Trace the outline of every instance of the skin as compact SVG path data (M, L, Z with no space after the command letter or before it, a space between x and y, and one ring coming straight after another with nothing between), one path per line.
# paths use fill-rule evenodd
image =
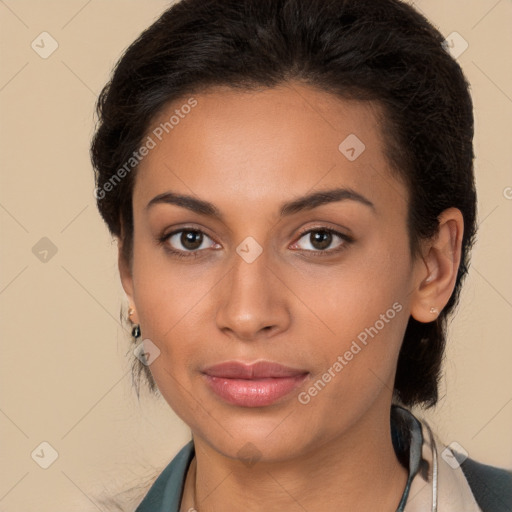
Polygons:
M407 472L397 461L391 442L389 415L397 357L410 314L422 323L436 319L430 308L443 309L453 290L459 263L463 224L460 211L451 207L442 214L437 238L422 243L422 256L412 260L406 223L408 191L391 171L385 157L375 104L344 100L296 82L254 92L215 88L194 96L198 105L144 158L138 169L133 192L134 241L132 262L124 261L119 240L119 266L123 287L135 311L131 321L141 324L142 338L148 338L162 351L149 368L165 400L191 428L197 453L188 475L182 510L194 506L201 511L396 510L406 482ZM250 408L228 404L208 389L200 369L228 360L248 362L266 360L305 370L309 376L299 388L270 406ZM360 333L377 322L397 302L403 307L308 404L299 403L298 394L308 390L349 348ZM317 190L348 187L373 203L373 208L349 198L279 218L281 204ZM222 221L172 204L147 205L156 195L171 191L212 202L223 215ZM196 257L177 258L165 250L165 246L186 252L179 235L160 244L158 237L180 229L200 230L206 234ZM343 250L320 256L322 246L301 229L333 229L354 239L350 244L333 234L328 250L343 246ZM367 147L355 161L349 161L337 148L349 134L355 134ZM263 252L250 264L235 251L248 236L255 238ZM170 104L154 121L153 127L168 119L187 99ZM238 452L249 445L259 459L249 465Z

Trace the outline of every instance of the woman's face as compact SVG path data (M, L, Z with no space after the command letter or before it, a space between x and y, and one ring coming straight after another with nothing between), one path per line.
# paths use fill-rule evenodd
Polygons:
M413 302L415 285L425 271L424 265L411 259L406 225L408 192L388 167L377 119L370 103L348 102L300 84L251 93L219 88L173 103L156 119L145 141L149 150L138 168L133 194L134 230L133 262L130 270L121 261L122 283L137 311L133 319L140 324L148 352L160 353L149 367L164 398L191 428L194 435L228 457L240 457L251 452L267 460L282 460L296 454L305 454L327 442L356 430L366 435L378 419L388 418L397 358Z

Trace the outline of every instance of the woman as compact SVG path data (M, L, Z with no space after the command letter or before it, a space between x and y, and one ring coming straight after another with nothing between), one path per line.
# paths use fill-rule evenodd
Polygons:
M135 368L189 426L193 438L158 477L136 511L271 511L275 510L512 511L512 473L476 462L444 446L408 409L415 405L430 407L436 403L447 321L457 302L475 235L476 199L473 174L473 106L462 70L446 51L441 34L410 6L395 0L182 0L166 12L126 50L98 101L99 124L92 145L98 209L119 244L119 270L130 305L129 315L136 349Z

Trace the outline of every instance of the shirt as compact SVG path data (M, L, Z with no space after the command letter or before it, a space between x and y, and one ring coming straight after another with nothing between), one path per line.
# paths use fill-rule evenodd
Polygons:
M450 447L443 447L426 422L418 420L409 410L393 404L391 411L391 423L392 441L398 460L408 469L408 479L396 512L512 512L512 472L484 465L476 462ZM186 475L190 464L195 454L193 441L189 441L159 475L137 508L135 512L179 512ZM479 496L477 501L473 492Z

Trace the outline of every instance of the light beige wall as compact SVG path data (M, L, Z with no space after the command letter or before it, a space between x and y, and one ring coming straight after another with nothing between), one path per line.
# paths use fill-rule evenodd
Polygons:
M1 451L0 509L6 512L104 510L98 503L98 495L131 486L163 467L188 438L188 430L163 401L144 394L139 403L131 387L127 341L119 323L119 308L123 298L116 267L116 250L94 206L92 172L88 155L95 99L122 50L169 5L161 0L67 0L0 0L1 32L0 101L1 117L1 179L0 202L1 243L0 294L2 343L0 413ZM445 395L436 410L427 415L446 443L457 441L473 457L488 463L512 467L512 276L511 265L512 160L511 127L512 99L510 58L512 10L511 0L423 0L415 3L446 35L458 31L470 46L458 59L472 85L476 120L476 172L478 181L480 233L458 316L452 325L443 388ZM37 37L45 30L58 42L58 49L45 60L30 46L33 40L39 53L51 49L50 40ZM39 443L48 442L59 454L49 469L43 469L32 459L48 461L52 451ZM58 251L42 262L47 241L39 242L45 236Z

